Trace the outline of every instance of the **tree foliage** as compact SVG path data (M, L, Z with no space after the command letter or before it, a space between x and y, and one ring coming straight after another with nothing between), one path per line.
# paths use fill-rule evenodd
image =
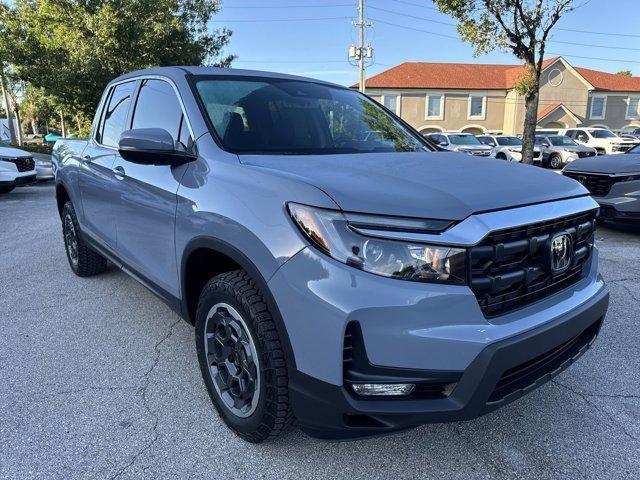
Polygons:
M0 12L0 27L6 44L0 50L0 57L13 65L20 78L51 97L68 114L88 118L92 116L104 86L114 77L133 70L155 66L201 64L229 65L234 57L223 53L231 34L226 28L209 32L207 24L220 7L220 0L17 0L10 6L4 5Z
M629 70L624 70L617 72L616 75L624 77L629 77L633 76L633 73Z
M573 0L433 0L441 12L450 15L459 21L457 28L462 39L472 44L477 56L496 49L511 52L525 64L524 72L516 84L516 90L525 97L525 120L523 142L523 162L532 163L534 138L538 105L540 79L548 36L562 15L573 9Z

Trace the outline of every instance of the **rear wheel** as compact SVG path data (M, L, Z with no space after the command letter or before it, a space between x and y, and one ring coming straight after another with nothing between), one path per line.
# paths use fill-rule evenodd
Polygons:
M101 255L85 243L80 234L79 226L74 208L71 202L68 202L64 205L62 213L63 235L67 257L71 268L74 273L81 277L93 276L104 272L107 267L107 260Z
M251 277L243 269L216 276L207 283L200 296L196 317L196 346L203 378L212 401L226 425L247 442L257 443L273 438L288 430L293 420L288 395L288 374L282 346L275 324L259 289Z
M11 192L16 187L0 187L0 194L5 194Z
M553 169L558 169L561 167L562 163L562 159L561 155L556 153L551 156L549 160L550 167Z
M505 154L503 153L498 153L496 156L497 159L503 160L507 160L507 158Z

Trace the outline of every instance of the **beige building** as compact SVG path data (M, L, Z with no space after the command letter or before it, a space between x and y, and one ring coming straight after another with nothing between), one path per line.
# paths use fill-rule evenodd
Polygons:
M395 112L422 133L453 130L474 133L487 133L522 134L524 118L524 99L513 87L524 71L522 66L504 65L406 62L367 79L366 93ZM539 128L566 128L580 126L598 126L617 130L640 126L640 77L628 77L572 66L562 56L545 60L541 77L538 123Z

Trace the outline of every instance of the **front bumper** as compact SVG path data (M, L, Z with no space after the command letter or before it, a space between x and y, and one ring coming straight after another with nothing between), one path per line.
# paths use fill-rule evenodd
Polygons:
M290 395L295 414L303 430L312 436L328 439L354 438L391 432L428 423L469 420L490 412L519 398L545 383L568 367L592 345L598 333L608 306L609 294L605 287L587 303L543 326L485 347L464 372L450 395L444 398L428 399L359 399L342 386L334 386L297 372L290 378Z
M610 191L605 197L592 197L597 201L600 206L599 218L603 220L607 220L623 222L636 222L640 223L640 180L635 181L621 182L613 184Z
M15 187L24 186L32 184L36 182L36 172L34 171L23 172L7 171L0 171L0 187Z
M521 386L501 398L489 401L502 374L553 349L587 330L595 335L605 314L608 303L608 290L597 273L597 251L595 249L586 276L569 288L538 302L496 318L485 319L473 294L467 287L417 283L384 278L348 267L310 248L306 248L288 261L269 281L269 286L280 309L292 347L295 367L290 368L290 392L293 409L301 428L311 435L324 438L350 438L388 432L425 423L464 420L479 416L522 396L565 368L587 348L593 338L581 338L579 347L532 377L531 382ZM367 358L371 364L397 376L399 383L408 376L457 383L453 391L447 398L365 399L353 395L343 379L344 337L347 326L355 321L359 325Z

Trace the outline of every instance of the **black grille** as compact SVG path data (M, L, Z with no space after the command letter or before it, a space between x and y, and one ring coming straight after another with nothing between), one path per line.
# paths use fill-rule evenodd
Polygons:
M470 285L485 316L494 317L523 307L564 289L577 282L583 275L583 267L591 255L594 236L596 210L584 213L499 231L492 233L479 244L470 250ZM553 236L561 232L571 235L574 254L570 267L563 273L555 275L550 272L550 242Z
M542 379L547 375L559 371L565 363L578 357L595 338L602 322L598 321L579 334L543 354L510 369L504 372L497 383L488 401L490 403L499 401L516 391L525 389Z
M612 187L616 183L626 181L631 179L633 177L627 176L612 176L601 174L592 174L573 172L563 172L564 175L569 177L582 183L593 196L602 197L608 195Z
M15 164L19 172L24 172L34 170L35 166L35 162L32 157L21 157L19 158L3 158L3 162L4 161L10 162Z
M580 152L576 152L579 158L589 157L596 156L596 152L578 151Z

